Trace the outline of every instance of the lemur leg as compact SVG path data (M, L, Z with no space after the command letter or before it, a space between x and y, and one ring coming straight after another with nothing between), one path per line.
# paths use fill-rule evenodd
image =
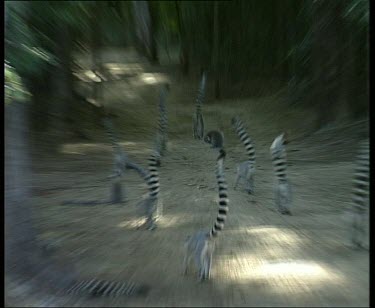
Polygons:
M365 227L364 229L365 223L365 215L362 213L356 212L358 213L353 213L352 232L352 242L354 246L358 248L362 248L364 246L363 244L365 236Z
M212 257L213 254L211 253L206 253L205 264L205 272L204 279L209 280L210 278L211 269Z
M254 192L254 173L251 171L249 171L246 179L246 190L249 194L253 194Z
M287 215L291 215L290 207L291 205L291 191L290 186L288 182L278 182L277 185L277 189L276 204L280 213L283 214Z
M125 194L124 193L121 183L120 179L122 178L118 177L113 181L111 188L111 199L110 203L116 204L117 203L121 203L125 200L123 200Z
M240 166L238 166L237 169L235 184L234 186L234 190L236 190L240 180L241 179Z
M183 269L183 275L186 275L188 271L188 266L191 260L192 254L190 252L189 246L189 242L190 238L189 237L184 246L184 252Z
M148 230L152 230L156 229L157 225L156 224L156 220L155 215L157 210L157 206L158 200L154 199L150 199L149 202L148 206L147 217L145 225Z

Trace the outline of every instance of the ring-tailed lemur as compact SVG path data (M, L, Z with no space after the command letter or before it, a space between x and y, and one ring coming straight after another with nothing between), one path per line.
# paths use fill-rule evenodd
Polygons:
M285 143L284 133L276 137L271 146L270 149L272 159L277 182L275 185L275 196L276 204L280 213L283 214L291 215L290 207L291 205L291 189L290 184L287 178L286 170L287 166L286 156Z
M113 165L114 169L113 174L107 177L106 176L106 180L112 180L111 195L110 201L97 201L93 200L87 201L75 201L71 200L62 202L63 205L77 205L75 204L84 205L114 204L123 202L123 190L121 184L121 179L124 175L126 169L131 169L137 171L139 175L143 178L147 177L147 173L142 167L135 163L129 160L129 159L125 152L119 143L116 135L114 131L112 122L107 116L103 121L103 125L105 126L106 132L112 146L114 155Z
M213 148L217 148L219 149L224 147L224 135L223 133L219 131L214 130L207 133L204 139L204 142L211 144L212 149Z
M206 81L206 72L203 72L201 81L196 101L196 109L195 113L193 117L193 135L194 139L197 139L202 140L204 136L204 121L201 108L203 103L205 93Z
M255 151L253 143L251 139L247 133L242 122L238 116L233 117L231 122L233 127L234 128L242 143L244 144L246 152L248 156L248 160L239 164L237 168L237 172L235 184L233 189L236 189L238 184L241 179L243 179L245 183L245 187L246 191L250 194L254 194L254 179L256 167L255 164L256 160Z
M360 144L360 147L357 159L357 165L355 170L353 194L353 208L351 228L351 240L353 245L357 248L366 248L367 244L366 241L366 237L368 230L366 230L366 219L368 219L368 208L369 178L369 144L368 139Z
M160 155L157 151L153 151L151 155L148 162L149 172L145 179L147 183L149 191L149 194L147 198L141 201L140 205L142 212L142 216L146 216L146 221L144 227L149 230L153 230L157 227L156 223L156 219L161 216L162 208L162 204L158 197L160 188L158 172L157 168L159 163Z
M210 231L200 231L186 239L184 246L185 250L185 254L183 264L183 270L184 276L187 272L188 266L192 258L193 258L199 273L199 278L201 281L210 278L210 273L213 253L215 246L215 239L219 232L223 230L228 211L228 205L227 186L224 175L224 161L226 154L224 149L220 149L220 153L217 159L217 168L216 172L219 194L219 208L217 217L213 227Z
M156 138L158 152L159 152L162 157L167 149L168 135L168 119L166 105L166 97L169 90L169 84L164 84L161 90L159 102L159 116L158 127L157 140Z
M114 154L114 173L107 178L109 179L117 177L121 177L124 173L125 169L129 169L134 170L143 178L147 176L147 172L141 167L137 164L129 160L127 155L119 143L117 135L114 130L112 122L106 117L103 121L108 136L112 146Z
M99 297L101 296L112 297L117 297L125 295L145 295L149 292L149 287L144 285L138 285L132 282L116 282L97 279L87 280L79 281L72 285L67 291L68 294L83 295L87 294L87 295Z

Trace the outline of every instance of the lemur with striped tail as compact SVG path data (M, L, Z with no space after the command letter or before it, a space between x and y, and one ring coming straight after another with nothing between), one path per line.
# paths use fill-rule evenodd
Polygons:
M254 179L256 168L256 164L255 166L256 160L255 151L253 143L251 139L247 133L242 122L238 116L232 117L231 123L235 131L239 137L242 143L244 144L246 152L248 156L248 160L239 164L237 167L237 171L234 189L236 189L240 180L243 179L245 184L246 191L250 194L254 194Z
M275 173L276 177L275 192L275 199L277 207L280 213L284 215L292 215L290 210L292 198L291 195L291 189L289 181L287 180L286 167L287 169L286 153L285 144L286 142L284 133L275 138L270 148L271 156L273 163Z
M147 183L149 192L148 197L141 201L139 205L141 210L141 215L146 217L146 223L142 226L149 230L154 230L157 226L156 221L162 214L162 201L158 198L160 189L158 170L157 168L159 164L160 154L158 151L153 151L149 159L148 166L149 172L145 179Z
M185 254L183 262L183 274L186 275L187 273L188 266L192 258L193 258L199 274L200 281L210 279L212 259L215 247L215 241L219 233L223 230L229 208L228 205L229 202L227 194L227 186L224 175L224 161L226 154L225 150L220 148L217 160L216 176L217 180L219 193L219 208L217 217L215 223L210 231L200 231L186 239L184 246L185 250Z
M201 81L196 101L196 110L193 116L193 135L194 139L202 140L204 136L204 121L201 108L203 103L205 93L206 81L206 76L207 78L206 72L203 72Z
M141 167L135 163L129 160L129 159L125 152L119 143L118 138L115 132L114 133L113 125L109 118L104 118L103 123L106 129L107 134L113 149L114 159L114 173L107 178L109 179L123 176L125 169L130 169L134 170L143 178L147 176L147 172Z
M159 114L158 129L156 143L157 149L161 156L163 156L165 151L167 150L168 134L168 118L166 106L166 98L170 88L168 83L167 83L162 86L160 94L159 103Z
M353 206L352 211L351 234L351 242L355 248L367 248L366 238L368 231L366 228L366 219L368 219L369 191L369 141L367 140L360 144L359 150L353 183Z
M94 200L84 201L74 201L72 200L63 202L63 205L88 205L111 204L122 203L124 195L123 190L121 184L121 180L125 173L125 169L130 169L134 170L143 178L147 177L147 173L142 167L135 163L130 160L121 146L118 141L117 136L114 131L112 122L107 116L103 120L103 124L106 130L106 132L112 146L113 150L114 159L113 160L113 174L109 175L105 180L112 180L111 195L109 202L105 200L101 201Z

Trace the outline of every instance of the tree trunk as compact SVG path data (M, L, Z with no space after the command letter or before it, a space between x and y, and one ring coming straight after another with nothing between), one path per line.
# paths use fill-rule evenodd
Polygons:
M148 1L147 0L148 9L150 16L150 54L150 59L152 64L159 64L159 59L157 46L156 35L156 24L157 20L156 9L154 6L156 2Z
M153 63L158 63L158 58L156 44L153 31L153 24L155 16L152 14L149 2L147 1L133 1L134 19L135 27L136 31L137 41L138 50L144 55Z
M340 49L338 38L338 30L340 14L340 5L339 1L316 1L313 7L313 23L312 27L313 33L312 62L313 66L312 95L315 101L318 115L317 128L320 128L329 122L335 119L335 113L339 97L339 90L338 75L340 72L338 62L339 49Z
M92 7L91 18L91 45L92 67L92 71L97 74L101 76L102 72L101 45L101 39L102 35L101 28L101 9L99 1L95 1L95 5ZM92 82L92 99L100 105L102 105L102 81L98 82Z
M5 272L7 276L18 281L28 282L37 289L44 288L55 291L65 288L75 279L73 268L58 268L47 256L43 255L42 250L38 247L37 234L32 224L32 214L30 200L30 159L28 151L27 137L28 129L26 111L27 103L20 103L14 101L5 106L5 221Z
M189 46L187 42L187 40L185 28L182 22L181 11L181 9L178 1L175 1L175 6L177 15L178 25L180 37L180 47L181 45L179 60L180 58L180 64L182 68L182 73L186 76L188 75L190 66L189 55Z
M214 70L214 79L215 77L214 86L214 91L215 99L220 99L221 97L220 87L219 64L219 30L218 9L218 1L214 1L214 13L213 34L214 41L213 42L212 59L212 63Z
M55 89L54 101L51 105L52 117L51 121L54 125L55 130L54 133L61 137L63 142L67 137L67 132L72 130L72 127L68 123L72 106L73 96L73 78L71 68L71 61L72 63L71 55L73 43L68 28L60 25L57 31L58 43L56 45L56 55L59 60L60 64L55 73L54 80L54 91Z

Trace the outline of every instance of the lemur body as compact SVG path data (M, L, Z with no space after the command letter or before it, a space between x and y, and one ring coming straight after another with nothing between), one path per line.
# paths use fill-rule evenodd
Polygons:
M110 141L111 145L113 149L113 173L105 179L112 181L111 193L111 197L109 201L104 200L102 201L91 200L87 201L75 201L71 200L63 202L63 205L89 205L110 204L114 204L123 202L124 193L121 184L121 180L125 173L125 169L130 169L134 170L143 178L147 177L147 173L142 167L135 163L130 160L121 146L118 142L118 139L114 131L112 123L109 118L104 118L103 123L105 127L107 135Z
M211 144L212 149L213 148L217 148L219 149L224 147L224 134L221 132L214 130L207 133L204 139L204 142Z
M238 116L236 116L231 121L232 125L240 139L243 144L244 144L246 152L248 156L248 160L239 164L237 167L237 171L234 189L236 189L241 179L243 179L245 186L246 191L250 194L254 194L254 180L256 168L256 160L255 151L252 140L247 133L242 122Z
M216 174L219 193L219 208L217 217L213 227L210 231L199 231L186 239L184 246L185 250L185 254L183 264L183 273L186 274L190 260L194 258L194 262L198 270L200 281L205 280L210 278L212 259L215 247L215 240L218 234L223 230L227 215L228 209L227 185L224 176L224 167L223 165L226 154L224 150L220 149L220 153L217 162Z
M367 248L366 238L368 235L368 229L366 231L366 226L368 227L368 222L366 222L366 218L368 221L369 191L369 144L368 139L360 144L359 150L353 183L353 207L352 212L351 235L351 241L354 247L359 248Z
M129 160L129 159L125 152L119 143L118 138L114 131L112 122L107 118L103 120L103 121L107 134L112 146L114 155L114 173L107 178L111 178L120 177L124 174L126 169L130 169L135 170L143 179L148 173L141 167L137 164Z
M193 135L194 139L202 140L204 136L204 121L202 113L202 106L204 98L205 93L206 81L206 74L207 73L203 72L201 81L196 101L196 110L193 116Z
M282 134L276 137L271 146L270 149L272 159L275 173L276 177L275 192L275 199L277 207L280 213L283 214L291 215L290 209L292 200L290 183L287 179L286 171L287 167L286 155L284 134Z

